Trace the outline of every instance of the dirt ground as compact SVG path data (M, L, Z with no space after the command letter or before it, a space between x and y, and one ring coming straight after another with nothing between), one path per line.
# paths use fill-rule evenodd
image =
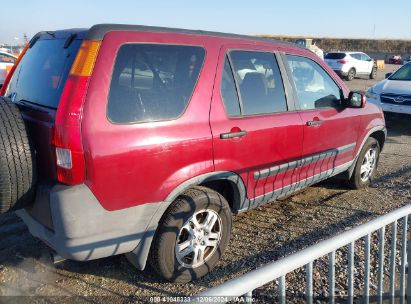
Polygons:
M56 268L51 264L48 248L40 241L31 236L22 221L13 214L2 217L0 228L0 296L0 303L21 302L89 302L104 303L150 302L150 296L175 296L192 295L296 251L367 220L409 203L411 198L411 125L406 118L389 122L387 143L381 156L378 177L369 189L360 191L351 191L341 183L333 180L316 185L283 200L272 203L235 217L232 238L229 246L222 259L212 273L200 280L187 284L174 284L161 281L148 267L145 271L136 271L122 255L88 262L66 261ZM347 84L353 89L364 90L377 81L357 79ZM265 298L269 294L273 294L274 283L271 288L263 288L257 291L257 297ZM383 78L384 73L393 70L394 66L388 66L385 71L379 72L377 80ZM289 295L293 293L293 283L291 278Z

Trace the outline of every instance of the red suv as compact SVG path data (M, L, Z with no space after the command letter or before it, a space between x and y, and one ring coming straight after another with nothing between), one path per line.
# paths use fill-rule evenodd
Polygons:
M3 212L14 208L33 233L64 258L83 261L126 253L129 260L139 269L144 269L147 260L161 276L172 281L185 282L203 276L211 270L226 249L231 234L232 216L291 193L338 174L344 175L352 186L357 189L367 186L375 174L380 151L384 144L386 132L383 114L377 106L367 103L363 94L350 91L334 72L312 52L296 45L269 39L209 32L125 25L96 25L89 29L38 33L31 41L5 85L0 108L10 111L9 119L22 120L19 131L23 139L24 165L3 167L11 178L4 178L10 187L1 188ZM35 200L16 205L35 190ZM6 159L19 164L19 153ZM17 137L9 135L6 139L14 143Z

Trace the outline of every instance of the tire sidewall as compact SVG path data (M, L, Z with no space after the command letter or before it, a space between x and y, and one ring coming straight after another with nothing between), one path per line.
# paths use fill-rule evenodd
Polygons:
M353 177L356 188L361 189L361 188L365 188L371 183L375 176L377 171L380 153L380 146L377 140L371 137L367 139L367 140L359 155L354 172L354 173ZM374 146L377 149L376 162L372 173L368 179L368 180L364 182L361 178L361 168L364 157L367 151Z
M370 75L370 79L374 79L376 76L377 69L374 67L373 67Z
M348 73L347 78L348 81L350 81L354 79L355 77L355 69L353 68L351 68Z
M231 234L231 228L232 224L230 208L224 197L213 191L198 190L204 192L193 199L192 197L185 195L180 196L175 203L180 207L176 209L171 208L164 221L160 230L162 241L158 249L158 257L162 260L160 272L163 277L170 281L183 282L188 282L194 279L199 278L207 274L215 265L221 257L228 244ZM179 263L176 257L175 252L176 240L181 228L188 219L195 213L204 209L211 209L218 213L221 219L222 229L222 236L217 249L211 257L202 265L195 268L186 268Z

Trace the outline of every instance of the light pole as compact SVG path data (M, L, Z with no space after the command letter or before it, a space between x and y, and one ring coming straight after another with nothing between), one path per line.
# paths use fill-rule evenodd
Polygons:
M14 37L15 42L16 40L16 45L19 39L18 37ZM13 47L15 46L12 46L11 52L14 53Z

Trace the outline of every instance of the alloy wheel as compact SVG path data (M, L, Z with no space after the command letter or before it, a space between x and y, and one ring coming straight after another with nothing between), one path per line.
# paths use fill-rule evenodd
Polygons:
M367 182L374 171L376 165L377 159L377 150L375 147L371 147L365 154L362 162L360 174L361 175L361 179L363 182Z
M195 213L186 221L180 231L176 241L175 252L177 261L183 266L187 268L195 268L202 265L214 254L218 247L222 236L222 225L220 216L216 211L209 209L205 209Z

